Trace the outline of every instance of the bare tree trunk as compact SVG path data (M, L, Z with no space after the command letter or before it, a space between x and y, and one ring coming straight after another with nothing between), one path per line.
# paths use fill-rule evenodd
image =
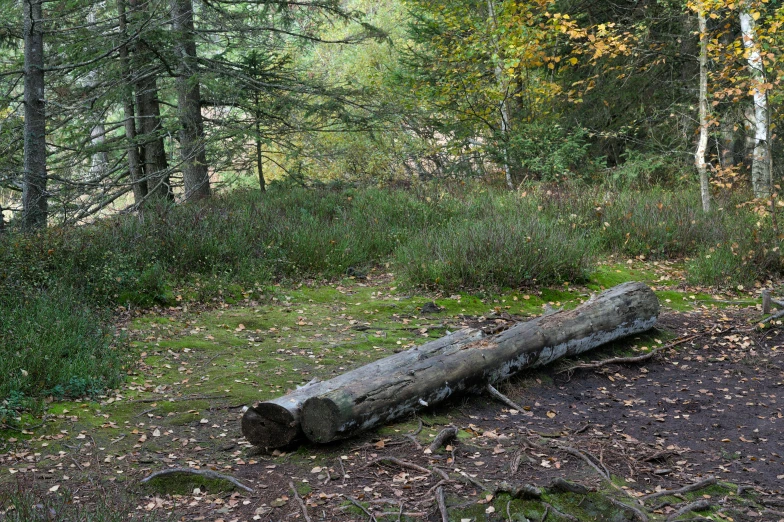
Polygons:
M23 190L23 210L22 221L23 227L29 229L45 227L47 222L48 205L47 192L46 121L44 91L44 61L42 0L23 0L24 20L24 167Z
M186 201L202 199L210 196L210 187L206 156L199 78L197 52L194 34L193 7L192 0L172 0L171 5L173 29L175 33L176 47L180 60L176 82L178 97L178 109L180 124L180 146L183 164L182 168Z
M256 150L256 159L259 183L261 192L266 192L266 185L263 170L263 160L262 151L261 134L260 121L261 115L259 109L259 95L257 90L254 91L256 112L255 117L255 124L256 136L255 140Z
M497 23L495 7L495 0L487 0L488 13L492 23L494 33L492 37L496 55L497 57L494 72L499 89L503 97L500 103L499 108L501 119L500 124L501 136L503 143L504 164L503 165L506 183L509 189L514 189L511 174L509 151L509 122L508 99L509 82L505 77L501 60L501 54L496 34L497 28Z
M147 181L148 195L157 199L174 200L174 195L171 187L163 135L163 130L158 99L157 72L151 65L152 53L143 37L137 40L135 53L136 57L136 68L140 75L135 82L137 113L139 121L138 128L142 134L144 177ZM132 9L141 13L146 8L146 0L129 0L129 4Z
M743 44L748 54L747 63L752 77L754 110L754 149L752 161L752 186L755 197L766 198L770 196L772 183L770 150L768 138L769 131L768 108L767 96L765 86L765 73L756 33L755 21L747 3L743 6L739 16L742 33Z
M695 164L699 174L702 206L704 212L710 212L710 191L707 165L705 159L708 140L708 113L707 90L707 31L706 16L704 6L700 5L698 15L700 45L699 60L699 113L700 131L697 148L695 155Z
M133 85L128 48L126 44L122 44L119 49L124 87L123 94L124 125L126 134L128 165L131 181L133 185L134 201L136 205L141 205L148 193L147 181L143 179L142 164L137 142L137 136L133 95ZM119 20L120 36L122 41L127 40L127 19L125 9L125 0L117 0L117 7Z

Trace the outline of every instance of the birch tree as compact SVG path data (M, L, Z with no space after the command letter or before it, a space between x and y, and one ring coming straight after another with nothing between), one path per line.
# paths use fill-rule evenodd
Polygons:
M700 132L695 157L695 164L699 175L702 206L704 212L710 212L710 193L707 164L705 159L708 140L708 115L707 84L708 40L705 3L700 1L696 6L699 30L699 116Z
M754 145L751 176L754 196L758 198L766 198L770 196L772 180L771 175L771 161L769 141L769 129L768 106L765 73L762 57L760 51L755 21L760 17L759 12L752 12L748 3L744 3L739 14L743 44L746 50L746 58L751 77L753 97L754 118L753 127L753 137Z

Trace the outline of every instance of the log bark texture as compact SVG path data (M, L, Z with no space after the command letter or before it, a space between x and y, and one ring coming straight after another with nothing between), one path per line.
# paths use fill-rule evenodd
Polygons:
M482 339L486 335L479 329L465 328L441 338L365 365L326 381L310 383L284 396L268 401L262 402L248 409L242 417L241 425L242 433L251 444L268 448L277 448L289 445L301 437L300 418L302 405L308 399L348 385L355 381L372 380L388 372L408 367L415 363L440 354L454 353L464 346Z
M658 299L647 285L635 282L618 285L572 310L559 312L519 324L497 335L481 339L452 350L415 360L407 365L390 366L386 359L376 362L372 370L357 369L354 378L342 380L344 384L318 394L313 394L303 403L300 420L303 432L311 441L324 443L344 438L442 401L457 393L482 390L487 385L503 380L524 369L544 365L564 356L576 355L611 341L648 330L656 323L659 309Z

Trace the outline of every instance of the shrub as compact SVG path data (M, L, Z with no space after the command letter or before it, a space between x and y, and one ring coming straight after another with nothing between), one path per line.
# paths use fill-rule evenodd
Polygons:
M534 201L517 199L510 197L488 197L489 202L478 199L465 211L465 217L452 219L447 225L432 229L424 229L396 251L396 261L402 274L413 284L441 287L448 290L484 287L519 287L536 283L544 285L568 281L579 281L583 279L591 261L594 250L594 242L582 227L573 227L558 216L541 213Z
M73 295L60 290L50 290L15 296L4 296L1 303L3 312L0 316L0 374L4 376L0 383L0 398L5 398L7 408L22 404L22 398L54 394L74 397L98 393L104 389L117 386L121 381L125 358L113 343L111 331L104 325L104 319L82 303Z

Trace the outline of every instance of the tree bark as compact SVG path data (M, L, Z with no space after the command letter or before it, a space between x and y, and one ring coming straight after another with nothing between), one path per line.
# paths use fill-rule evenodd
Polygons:
M707 89L707 56L708 40L705 8L703 4L699 4L698 10L699 40L699 115L700 131L697 148L695 155L695 163L699 176L703 212L710 212L710 191L707 165L705 159L708 141L708 112Z
M24 20L24 152L23 205L22 226L27 229L41 228L46 226L48 209L47 188L46 125L44 90L44 57L42 0L23 0Z
M559 312L517 325L495 336L479 340L447 353L437 353L402 367L385 367L383 360L378 362L378 371L365 373L341 386L306 400L302 406L301 419L302 430L311 441L324 443L344 438L442 401L457 393L482 390L487 385L506 379L521 370L546 364L560 357L578 354L619 338L642 332L652 327L657 320L659 305L654 292L643 283L626 283L611 289L573 310Z
M495 0L487 0L488 13L492 26L492 38L497 58L494 68L494 72L502 98L499 106L500 120L500 128L503 148L504 162L503 166L506 184L510 190L514 189L511 173L509 150L509 121L508 98L509 82L505 75L498 41L498 37L496 33L498 31L495 4Z
M186 201L202 199L210 196L210 187L206 156L203 120L201 112L201 101L197 53L194 35L193 6L192 0L172 0L171 5L173 29L175 33L176 49L180 59L176 81L180 127L180 146L182 157L182 167L185 196Z
M174 200L174 195L171 187L162 129L162 124L158 99L157 72L152 64L152 52L144 38L140 36L137 41L135 53L136 68L139 72L135 84L137 108L143 151L144 177L147 181L148 196L158 199ZM138 0L129 0L130 7L141 14L143 10L147 9L146 2Z
M137 142L137 136L133 95L133 85L129 53L127 44L122 44L119 49L119 53L123 79L123 94L124 126L126 135L128 166L132 184L135 204L140 205L147 195L147 184L143 177L141 159ZM117 0L117 6L119 22L120 38L123 41L127 40L127 18L125 10L125 0Z
M270 448L287 446L302 436L300 425L300 416L302 405L307 399L347 385L356 380L371 379L386 371L393 369L404 368L418 361L443 353L453 353L466 345L482 339L484 335L481 330L466 328L441 338L371 363L326 381L312 383L284 396L268 401L262 402L246 411L241 422L242 432L248 441L255 445Z
M755 197L760 198L766 198L770 196L771 190L771 161L769 143L769 128L767 95L765 87L765 71L757 39L755 21L747 3L743 6L739 16L742 33L743 44L747 51L747 63L752 78L754 110L754 146L752 162L752 186Z

